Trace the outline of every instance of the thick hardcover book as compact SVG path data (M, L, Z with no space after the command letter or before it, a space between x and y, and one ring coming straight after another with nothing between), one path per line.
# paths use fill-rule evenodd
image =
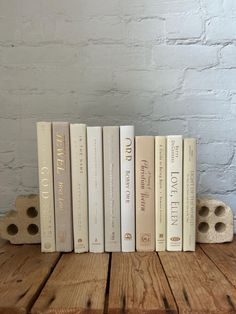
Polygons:
M153 251L155 248L155 227L154 188L154 136L137 136L135 144L135 154L136 162L135 160L136 172L136 247L137 251Z
M41 240L41 252L54 252L56 249L55 230L54 207L53 175L53 166L52 143L52 126L50 122L37 122L37 133L38 155L38 161L39 183L40 205L40 218Z
M196 151L197 147L196 139L190 138L184 140L184 151L183 188L183 251L195 251L196 235Z
M89 206L89 252L104 252L104 212L103 205L104 207L103 196L103 169L102 136L102 127L87 127L87 143L88 165L88 184Z
M70 127L71 153L71 164L72 186L73 213L73 224L74 246L74 251L77 253L88 252L88 217L87 184L87 147L86 124L71 124Z
M166 247L166 136L156 136L155 139L155 212L156 220L155 218L156 224L155 228L156 230L156 251L165 251Z
M103 155L104 167L103 165L104 173L104 196L105 218L105 251L110 252L117 252L121 251L120 218L120 170L119 147L119 126L107 126L103 128Z
M121 190L121 232L122 252L131 252L135 251L135 200L134 177L134 126L120 126L120 156Z
M177 135L175 136L167 136L167 251L182 251L182 136Z
M53 144L54 166L54 182L55 204L55 211L56 233L56 250L63 252L68 252L73 250L73 242L72 219L72 211L71 188L71 180L70 157L70 144L69 123L65 122L53 122Z

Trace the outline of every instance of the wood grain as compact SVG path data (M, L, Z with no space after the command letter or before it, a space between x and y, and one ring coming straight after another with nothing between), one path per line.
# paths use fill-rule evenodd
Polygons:
M236 290L215 265L204 253L199 246L195 252L160 252L159 255L166 274L180 312L181 313L236 313Z
M203 250L208 257L215 263L220 270L234 286L235 288L236 286L236 237L235 237L233 242L231 243L217 244L202 244L200 245Z
M0 248L0 279L1 277L0 286L0 313L25 313L29 310L49 276L53 267L54 267L60 256L60 253L44 254L40 253L40 246L36 245L21 245L19 246L7 244Z
M156 253L152 252L148 253L140 252L134 253L112 253L112 262L110 279L109 302L109 313L122 313L126 312L131 313L177 313L176 306L163 270L158 257Z
M64 254L60 260L42 292L32 309L32 313L90 313L94 312L99 313L103 313L104 309L107 280L109 259L109 254L95 254L91 253L79 254L70 253L68 254Z

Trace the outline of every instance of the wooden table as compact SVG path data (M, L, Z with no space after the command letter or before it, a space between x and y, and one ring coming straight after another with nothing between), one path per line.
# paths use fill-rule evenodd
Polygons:
M40 253L40 245L28 245L16 246L5 243L0 245L0 313L14 314L19 313L119 313L230 313L236 313L236 238L232 244L199 245L194 253L189 252L183 253L172 252L154 253L128 253L80 254Z

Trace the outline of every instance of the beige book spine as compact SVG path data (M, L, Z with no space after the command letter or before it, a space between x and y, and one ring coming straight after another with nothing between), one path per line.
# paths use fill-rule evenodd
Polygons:
M56 249L55 233L54 204L53 177L53 166L52 143L52 126L50 122L37 122L37 134L38 156L38 163L39 183L40 205L40 218L41 240L41 252L54 252Z
M104 252L104 214L103 187L103 169L102 136L102 127L87 127L87 142L88 164L88 184L89 206L89 251L95 253Z
M182 136L177 135L175 136L167 136L167 251L182 251L182 144Z
M184 164L183 175L183 251L195 251L196 237L196 158L197 144L196 139L190 138L184 140L184 161L183 166Z
M54 165L54 181L55 203L55 210L56 232L56 250L63 252L68 252L73 250L73 243L72 220L72 211L71 188L71 178L70 155L70 144L69 123L65 122L53 122L53 143Z
M156 236L156 251L166 251L166 136L156 136L155 139L155 214L156 220L155 218L156 226L155 224Z
M154 251L155 247L155 229L154 186L154 136L137 136L135 144L136 159L135 163L136 169L136 247L137 251Z
M71 153L71 165L72 187L73 218L74 251L77 253L88 252L88 212L87 189L87 149L86 128L86 124L71 124L70 127Z
M119 127L115 126L107 126L103 128L103 145L104 167L103 165L104 173L104 196L105 218L105 251L110 252L117 252L121 251L120 218L120 173L119 146Z

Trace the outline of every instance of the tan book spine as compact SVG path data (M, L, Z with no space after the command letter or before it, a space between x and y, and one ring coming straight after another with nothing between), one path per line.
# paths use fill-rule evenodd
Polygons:
M54 165L54 182L55 204L56 237L56 250L63 252L68 252L73 250L73 243L72 220L72 211L71 188L71 180L70 157L70 144L69 123L63 122L53 122L53 143Z
M184 164L183 175L183 251L195 251L196 237L196 158L197 144L196 139L190 138L184 140L184 161L183 166Z
M88 164L88 184L89 206L89 251L95 253L104 252L104 217L103 184L103 155L102 151L103 147L102 142L102 127L87 127L87 142Z
M87 147L86 128L86 124L70 124L71 155L71 165L72 187L73 218L74 251L77 253L88 252L88 211L87 188Z
M182 251L182 144L182 136L177 135L175 136L167 136L167 251Z
M137 251L154 251L155 247L155 229L154 186L154 136L136 136L135 150L136 154L136 159L135 163L136 169L136 247Z
M117 252L121 251L121 236L120 232L121 228L120 219L120 169L119 146L119 127L115 126L107 126L103 128L103 155L104 167L103 165L104 173L104 196L105 218L105 251L110 252Z
M53 177L53 166L52 143L52 126L50 122L37 122L37 133L38 155L38 163L39 183L40 205L40 218L41 240L41 252L53 252L56 250L55 233L54 205Z
M155 227L156 233L156 251L166 251L166 136L156 136L155 139L155 214L156 220L155 218L156 223Z

